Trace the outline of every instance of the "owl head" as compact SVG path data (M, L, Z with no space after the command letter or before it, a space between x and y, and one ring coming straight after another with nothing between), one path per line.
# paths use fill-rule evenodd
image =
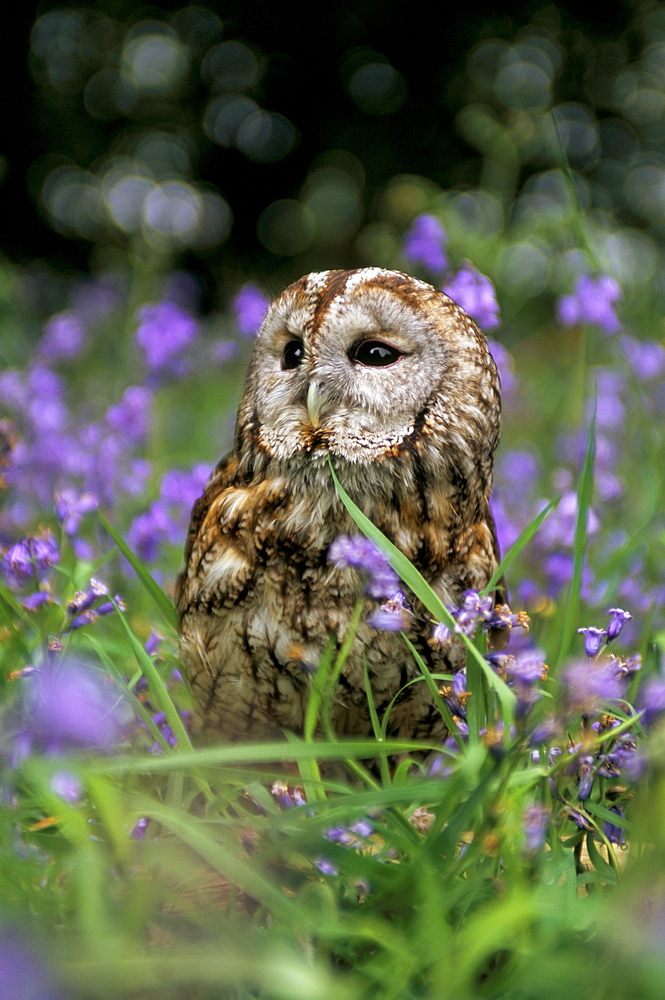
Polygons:
M335 270L309 274L288 287L270 306L257 338L238 419L237 442L240 453L254 452L281 463L306 456L310 462L330 456L355 465L371 465L407 450L451 466L468 463L489 468L498 437L500 404L498 374L484 337L470 317L445 294L424 282L399 272L373 267L347 271Z

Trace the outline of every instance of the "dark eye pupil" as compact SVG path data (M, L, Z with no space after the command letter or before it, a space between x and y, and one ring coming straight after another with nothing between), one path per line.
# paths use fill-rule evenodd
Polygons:
M354 351L352 356L352 360L364 366L379 367L385 367L393 364L402 356L401 352L381 341L373 340L367 340L358 345Z
M294 339L286 344L284 348L282 360L282 370L290 370L296 368L301 364L304 356L304 347L300 340Z

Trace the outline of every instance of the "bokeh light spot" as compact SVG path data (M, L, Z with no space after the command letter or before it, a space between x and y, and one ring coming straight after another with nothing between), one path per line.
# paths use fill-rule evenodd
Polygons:
M258 238L265 248L275 255L292 256L302 252L310 245L314 237L316 228L315 221L308 209L298 201L291 199L282 199L271 204L261 213L257 225Z

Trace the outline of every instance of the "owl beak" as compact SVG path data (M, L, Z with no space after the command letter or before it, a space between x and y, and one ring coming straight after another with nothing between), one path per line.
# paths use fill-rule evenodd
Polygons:
M311 423L314 428L318 428L320 424L320 419L323 413L329 407L329 401L325 394L322 392L320 384L316 382L311 382L308 387L307 400L306 404L309 417Z

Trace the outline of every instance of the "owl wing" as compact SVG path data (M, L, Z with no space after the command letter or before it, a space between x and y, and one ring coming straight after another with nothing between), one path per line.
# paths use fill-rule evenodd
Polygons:
M187 579L188 569L194 548L211 506L217 498L226 488L234 483L238 465L238 458L233 452L220 461L214 471L203 495L196 500L192 510L184 551L184 568L176 579L175 592L175 602L180 620L185 610L185 584Z

